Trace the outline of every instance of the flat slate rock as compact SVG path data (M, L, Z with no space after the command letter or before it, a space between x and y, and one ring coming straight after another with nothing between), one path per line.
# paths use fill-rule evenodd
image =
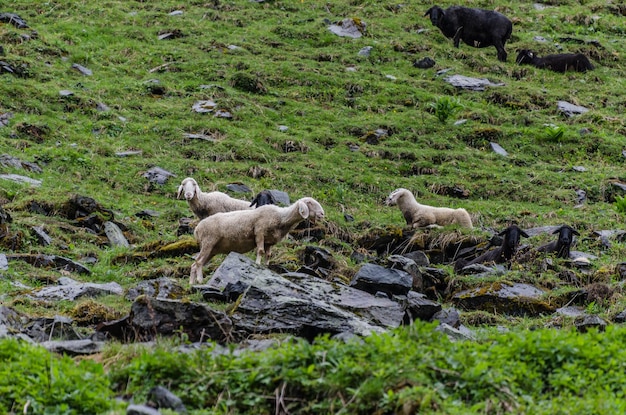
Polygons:
M461 75L450 75L452 76L445 77L444 80L454 86L459 88L477 91L484 91L487 86L503 86L505 83L494 83L485 78L474 78Z

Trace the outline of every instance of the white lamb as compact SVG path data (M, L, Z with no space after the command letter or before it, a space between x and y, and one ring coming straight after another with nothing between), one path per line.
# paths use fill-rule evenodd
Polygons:
M236 211L225 213L218 213L200 221L194 231L194 235L200 246L200 251L197 255L191 267L190 276L190 284L203 283L202 267L216 254L227 254L231 252L246 253L256 248L256 263L261 265L261 259L264 255L266 264L268 264L272 246L279 242L294 228L303 221L308 219L314 222L324 217L324 209L314 198L306 197L285 208L274 205L265 205L249 211Z
M223 192L215 191L206 193L201 191L197 183L193 178L187 177L182 182L177 191L177 197L179 200L182 194L186 200L190 208L199 219L203 219L219 212L227 212L239 210L251 210L250 202L243 200L233 198Z
M472 222L470 216L466 210L462 208L455 209L442 207L435 207L419 204L413 195L409 190L401 188L392 191L384 203L389 206L397 205L401 211L408 225L410 225L415 228L436 225L442 226L453 224L458 224L462 226L472 228Z

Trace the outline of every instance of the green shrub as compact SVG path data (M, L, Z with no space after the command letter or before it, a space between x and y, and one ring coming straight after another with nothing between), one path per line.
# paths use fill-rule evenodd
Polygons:
M434 110L435 115L440 122L444 123L459 110L464 107L457 98L451 98L446 96L442 96L430 105Z

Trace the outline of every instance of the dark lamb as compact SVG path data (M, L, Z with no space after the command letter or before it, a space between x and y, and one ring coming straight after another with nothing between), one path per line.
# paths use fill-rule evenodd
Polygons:
M570 249L573 243L574 239L574 235L579 236L578 232L570 226L564 225L554 231L553 234L558 234L558 239L547 244L540 246L536 251L549 253L556 252L558 258L569 258L570 254Z
M529 237L526 233L516 225L511 225L497 235L504 236L501 246L497 248L484 253L473 260L468 261L462 258L457 260L454 265L455 272L457 272L469 265L483 263L503 263L511 260L517 249L521 237Z
M495 11L457 6L452 6L444 10L438 6L433 6L423 16L429 15L432 24L440 29L444 36L454 40L454 46L458 48L460 40L469 46L480 48L492 46L496 47L498 60L505 62L508 54L505 50L505 44L511 36L512 30L512 22L504 15Z
M250 205L250 207L254 207L256 205L257 208L261 206L270 204L274 205L277 204L276 200L270 190L263 190L256 195L252 201Z
M553 54L540 57L530 50L520 50L515 61L519 64L529 64L541 69L548 69L557 72L563 73L569 71L585 72L594 69L594 67L586 56L580 53L574 54Z

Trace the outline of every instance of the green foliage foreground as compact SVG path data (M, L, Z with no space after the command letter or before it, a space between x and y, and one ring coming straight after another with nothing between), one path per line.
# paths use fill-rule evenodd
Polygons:
M626 409L623 386L626 381L626 351L622 346L626 340L626 328L609 327L605 333L547 330L488 334L480 341L451 342L430 324L419 323L411 327L346 342L322 338L311 344L301 340L286 341L278 347L262 352L216 353L219 348L210 348L188 353L173 353L172 344L141 348L138 355L128 356L113 347L106 353L117 355L106 376L100 364L83 361L76 366L69 358L56 358L37 347L10 340L0 341L0 355L3 361L0 388L0 408L4 412L23 408L29 401L29 413L104 413L106 409L115 412L113 395L133 396L134 402L143 402L153 386L164 385L182 398L190 413L233 414L275 414L279 406L287 413L309 414L472 413L592 414L623 413Z

